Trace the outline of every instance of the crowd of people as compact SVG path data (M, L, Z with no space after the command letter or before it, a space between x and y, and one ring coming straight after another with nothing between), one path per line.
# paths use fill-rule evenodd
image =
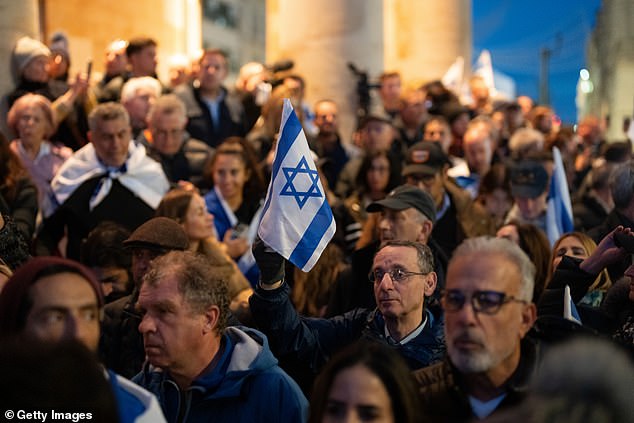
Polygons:
M360 120L349 140L340 132L338 102L324 98L309 106L304 97L307 80L294 73L275 74L255 61L242 66L234 87L227 87L228 59L223 50L209 49L164 82L156 74L158 44L149 37L113 41L105 51L104 78L94 83L87 74L70 75L68 39L58 33L48 45L26 36L17 41L11 59L15 89L2 99L0 151L0 365L11 383L1 388L6 407L55 408L65 413L94 413L97 421L145 422L261 421L318 422L368 421L395 422L523 421L620 422L634 419L631 384L634 367L634 166L631 140L606 140L601 120L589 115L573 126L562 125L553 109L527 98L495 99L481 77L471 77L469 101L460 98L436 80L420 86L404 86L397 71L382 74L377 101ZM257 235L273 161L285 97L290 99L304 128L322 184L337 225L336 233L311 271L305 274L267 246ZM560 153L572 202L574 230L549 240L547 212L555 163L553 151ZM33 369L42 374L42 383L18 382L20 369Z

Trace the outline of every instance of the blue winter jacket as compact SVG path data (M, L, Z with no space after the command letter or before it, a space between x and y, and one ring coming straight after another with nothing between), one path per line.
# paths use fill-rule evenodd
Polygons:
M156 395L168 422L172 423L179 422L195 423L202 422L228 422L232 423L249 422L305 422L307 418L308 402L296 383L277 365L277 361L270 351L266 337L256 330L244 327L228 327L223 334L224 351L212 371L204 374L192 382L191 386L185 390L180 389L167 373L148 365L132 380Z
M304 370L316 374L331 356L344 347L362 338L369 339L391 346L403 357L412 370L428 366L444 358L445 351L442 312L438 307L432 311L427 307L424 312L427 318L427 323L420 334L405 344L401 345L386 337L384 319L378 309L373 310L358 308L344 314L327 319L321 318L307 318L299 316L289 299L290 287L286 282L279 289L267 290L257 287L254 294L249 299L251 311L255 322L271 341L271 348L277 357L290 357L301 364Z

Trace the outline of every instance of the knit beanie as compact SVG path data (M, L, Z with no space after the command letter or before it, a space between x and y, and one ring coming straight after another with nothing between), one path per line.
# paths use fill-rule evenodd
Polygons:
M101 287L92 271L79 263L71 260L59 257L47 257L42 256L32 258L16 270L13 275L7 282L0 294L0 339L20 334L23 322L19 321L26 317L20 315L28 305L30 287L41 278L40 274L48 268L54 266L65 266L82 276L94 290L97 297L98 305L101 309L104 303Z
M11 74L16 85L19 81L23 71L30 61L40 56L50 56L51 53L48 47L39 41L27 36L24 36L17 41L12 53L11 62Z

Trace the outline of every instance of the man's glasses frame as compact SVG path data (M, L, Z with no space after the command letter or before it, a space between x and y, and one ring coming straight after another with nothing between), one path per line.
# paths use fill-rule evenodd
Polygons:
M510 296L502 292L490 290L479 290L475 291L469 296L460 290L451 289L443 291L441 298L441 304L446 312L457 312L463 308L467 301L469 301L474 312L491 315L495 314L506 304L512 302L518 302L526 304L527 301L514 296Z
M375 284L381 282L386 274L389 275L391 280L396 283L401 283L408 279L409 277L419 275L426 275L429 273L417 272L413 272L407 271L401 268L395 268L386 272L379 269L372 271L368 274L368 278L371 283Z

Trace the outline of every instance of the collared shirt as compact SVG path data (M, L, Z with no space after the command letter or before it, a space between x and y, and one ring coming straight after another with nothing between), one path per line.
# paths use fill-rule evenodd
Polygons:
M493 413L506 396L506 393L487 401L481 401L476 398L472 396L468 396L469 402L474 413L479 419L483 419Z
M207 98L202 99L205 104L209 109L213 124L214 128L218 128L219 123L220 119L220 103L224 100L225 96L225 92L221 90L219 95L215 99L211 100Z
M421 334L428 320L427 313L425 313L425 318L421 324L413 331L400 341L396 341L390 334L388 329L387 324L384 325L385 335L388 340L390 344L399 345L397 344L403 345L409 342Z
M436 216L436 221L439 221L444 215L450 207L451 203L451 201L449 196L445 191L443 198L443 202L439 210L437 211Z

